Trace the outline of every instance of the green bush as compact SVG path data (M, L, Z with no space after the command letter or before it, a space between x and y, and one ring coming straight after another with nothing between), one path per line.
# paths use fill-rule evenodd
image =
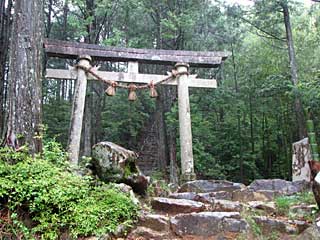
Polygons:
M6 224L6 229L11 236L23 236L27 239L33 238L40 235L42 239L58 239L62 234L74 239L80 236L100 235L114 232L120 224L127 226L132 224L137 214L138 208L130 199L130 197L107 185L95 186L90 177L81 177L66 170L63 163L64 157L57 146L51 146L50 150L45 151L42 158L39 157L34 159L23 153L17 153L7 149L1 149L0 166L0 199L1 209L6 209L10 216L10 221L1 220L0 224ZM11 158L14 158L14 164L9 163ZM55 151L57 155L54 162Z

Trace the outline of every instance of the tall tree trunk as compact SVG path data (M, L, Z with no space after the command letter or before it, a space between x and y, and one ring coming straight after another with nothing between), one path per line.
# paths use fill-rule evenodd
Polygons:
M5 120L5 113L6 95L5 83L7 78L6 77L8 62L8 57L9 41L11 29L11 21L10 21L12 5L12 0L9 0L7 6L5 5L5 1L1 1L0 4L0 136L2 139L3 135Z
M11 42L10 66L9 75L9 115L7 135L7 144L17 148L22 145L26 144L32 154L42 151L41 128L42 121L41 114L41 82L42 64L43 24L43 1L39 0L21 0L15 2L15 10L14 12L12 38L16 40Z
M288 50L290 65L291 76L291 80L295 88L297 87L298 81L297 65L296 60L294 46L292 31L290 20L290 16L287 2L280 2L282 8L286 32L286 38L287 42ZM304 113L302 103L300 97L296 95L295 97L294 104L295 112L297 120L299 138L301 139L305 137L306 137L306 129Z

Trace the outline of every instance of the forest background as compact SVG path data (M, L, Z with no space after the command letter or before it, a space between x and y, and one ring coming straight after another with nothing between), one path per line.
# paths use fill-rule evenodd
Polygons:
M215 77L218 81L218 89L190 89L193 139L193 148L196 172L199 178L225 179L246 183L258 178L276 178L291 179L292 143L306 136L305 123L307 115L314 121L316 133L320 140L320 49L319 44L320 4L316 1L312 4L305 4L305 1L270 1L258 0L249 6L230 5L224 1L190 0L139 0L46 0L45 5L45 37L63 40L91 43L109 46L204 51L228 51L232 54L220 69L190 69L191 72L205 78ZM158 89L160 96L157 100L148 98L148 92L139 92L137 101L131 103L127 99L127 92L118 91L115 97L108 97L104 94L105 86L97 82L89 82L87 93L81 155L90 156L92 145L100 141L110 141L139 152L149 124L153 122L160 131L158 140L163 147L162 163L158 165L158 172L169 176L169 164L172 159L179 161L178 117L175 88L165 87ZM42 89L43 121L45 128L45 139L55 139L65 147L67 143L74 84L72 81L43 79ZM1 41L0 68L0 129L3 136L6 131L8 93L9 45L13 11L13 0L8 0L0 2L0 37ZM45 66L52 68L65 68L76 63L70 60L45 59ZM146 65L141 65L139 72L165 74L169 67ZM94 63L101 64L101 70L121 71L126 69L126 63L105 63ZM285 12L289 13L290 21L289 27ZM288 26L294 38L288 37ZM296 49L292 53L292 45Z

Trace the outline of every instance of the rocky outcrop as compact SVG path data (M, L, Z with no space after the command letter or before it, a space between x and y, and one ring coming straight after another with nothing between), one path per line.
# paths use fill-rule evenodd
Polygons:
M141 216L136 229L132 231L127 239L137 239L141 240L152 239L184 239L186 240L255 239L259 236L270 236L271 233L279 239L294 239L295 236L305 231L310 225L308 218L313 215L315 205L298 205L287 209L299 217L294 220L289 219L289 214L280 213L274 201L275 197L289 195L306 190L309 186L303 182L292 183L284 180L275 179L273 180L257 180L247 187L241 184L226 181L206 180L200 180L188 182L182 185L178 192L169 194L168 197L155 197L151 199L152 214L145 214Z
M196 181L191 181L186 183L181 186L178 192L190 192L203 193L216 192L223 191L230 192L241 189L245 187L245 185L239 183L235 183L223 180L194 180Z
M132 187L134 192L141 194L145 194L148 184L148 178L144 176L136 165L137 155L135 152L126 149L120 146L110 142L100 142L93 146L92 155L91 167L93 171L101 180L107 182L111 182L124 183Z

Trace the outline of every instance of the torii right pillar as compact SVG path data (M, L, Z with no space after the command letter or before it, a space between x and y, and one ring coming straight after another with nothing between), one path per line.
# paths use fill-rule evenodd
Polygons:
M178 97L179 119L180 146L181 152L181 177L180 179L182 183L188 181L195 180L196 176L194 172L194 165L192 145L191 115L190 111L189 92L189 84L188 73L189 65L185 63L177 63L175 66L176 69L180 74L177 79L178 85Z

